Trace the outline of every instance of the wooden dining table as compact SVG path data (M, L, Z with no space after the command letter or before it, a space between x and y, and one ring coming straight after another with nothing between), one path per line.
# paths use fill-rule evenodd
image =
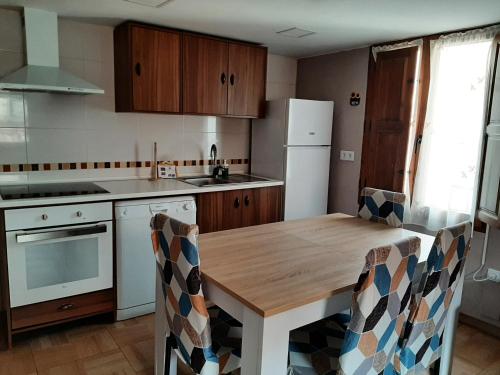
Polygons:
M426 262L435 237L400 228L396 228L339 213L313 218L268 224L200 235L199 241L201 264L205 293L208 299L223 309L242 323L242 375L285 375L287 371L289 332L295 329L348 309L352 300L352 291L365 264L365 257L370 249L389 244L413 236L421 238L421 250L418 263ZM441 366L444 375L450 370L451 349L454 329L447 329ZM460 304L461 290L459 286L453 304L457 311ZM450 307L449 319L456 320L456 311Z

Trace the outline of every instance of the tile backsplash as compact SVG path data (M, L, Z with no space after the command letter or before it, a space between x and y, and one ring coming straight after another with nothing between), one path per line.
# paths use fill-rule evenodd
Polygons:
M158 159L176 161L180 174L193 174L207 172L210 147L214 142L218 148L218 159L230 159L232 171L248 171L250 120L199 116L127 113L114 112L113 29L109 27L59 19L59 31L60 61L62 68L97 85L105 90L105 94L84 96L40 93L18 93L0 92L0 183L7 183L47 181L149 177L152 169L147 163L153 160L153 142L158 142ZM8 36L0 36L0 76L23 66L24 54L20 14L16 11L0 10L0 23L9 23Z

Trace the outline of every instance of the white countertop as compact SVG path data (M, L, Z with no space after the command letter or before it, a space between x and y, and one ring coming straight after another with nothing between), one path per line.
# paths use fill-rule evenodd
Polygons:
M93 181L98 185L110 192L109 193L101 194L54 197L24 199L0 200L0 208L10 208L30 206L37 206L59 204L65 204L89 202L119 200L168 196L197 194L207 192L247 189L248 188L257 188L283 185L283 181L271 180L247 183L242 183L201 187L194 186L178 180L160 179L153 181L145 179L133 179L129 180Z

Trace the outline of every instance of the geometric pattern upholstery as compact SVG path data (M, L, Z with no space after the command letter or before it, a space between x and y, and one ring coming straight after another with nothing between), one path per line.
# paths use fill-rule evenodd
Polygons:
M406 201L406 196L404 193L400 193L366 187L361 190L361 201L358 216L365 219L381 223L398 228L403 226L404 209Z
M341 314L291 332L289 360L289 374L317 374L321 375L340 374L393 374L392 360L409 314L409 310L413 279L420 251L420 238L411 237L393 244L373 249L367 254L365 266L354 289L351 315Z
M240 344L236 343L238 336L238 328L233 329L234 323L219 309L211 309L211 316L207 308L202 288L198 242L198 226L186 224L162 214L156 214L151 221L153 247L156 259L158 272L161 278L165 305L166 320L168 324L167 343L176 350L177 354L197 374L208 375L227 374L241 366L238 355L241 345L241 326L239 330ZM212 329L216 332L217 339L214 344L212 337ZM224 341L224 334L228 334L230 338Z
M419 294L413 306L405 332L403 344L395 359L395 369L397 373L408 374L420 373L427 369L441 356L441 348L447 317L447 312L463 271L465 264L466 258L470 250L471 243L472 223L466 222L441 229L437 234L427 262L427 273L423 289Z

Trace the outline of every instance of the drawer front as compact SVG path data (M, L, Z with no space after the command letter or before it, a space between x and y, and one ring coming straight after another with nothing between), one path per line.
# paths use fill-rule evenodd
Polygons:
M5 225L7 231L22 229L26 229L65 225L80 224L91 222L104 221L112 219L112 202L103 202L101 203L95 203L79 204L59 206L49 206L20 209L14 209L5 211Z
M44 302L11 309L11 321L13 330L23 329L29 327L53 323L60 321L102 313L113 311L113 289L106 290Z

